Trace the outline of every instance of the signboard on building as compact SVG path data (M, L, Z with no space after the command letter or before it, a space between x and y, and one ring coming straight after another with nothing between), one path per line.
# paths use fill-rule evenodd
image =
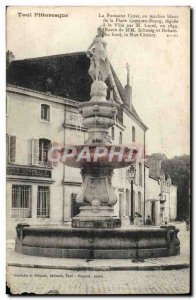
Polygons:
M68 111L66 111L65 118L65 124L67 125L71 125L75 126L82 127L82 119L81 115L80 115L77 113L72 112Z
M28 168L17 166L18 167L12 166L8 166L7 169L7 175L11 175L22 176L36 177L51 178L51 170L42 169L32 168Z

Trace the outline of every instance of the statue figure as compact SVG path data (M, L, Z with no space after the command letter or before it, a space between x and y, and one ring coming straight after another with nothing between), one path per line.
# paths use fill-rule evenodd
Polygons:
M107 56L106 47L107 44L103 38L104 36L104 32L102 28L98 26L97 33L97 34L88 48L87 52L86 52L91 61L90 67L88 72L91 77L94 81L105 81L109 75L110 66L109 63ZM92 49L93 45L95 47Z

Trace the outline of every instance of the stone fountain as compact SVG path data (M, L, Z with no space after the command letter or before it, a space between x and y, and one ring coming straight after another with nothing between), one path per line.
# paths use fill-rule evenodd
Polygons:
M114 123L115 116L117 111L117 105L112 101L106 101L107 87L103 81L95 81L91 87L91 100L83 103L79 105L79 111L83 118L83 124L88 130L89 136L84 145L76 146L77 152L75 156L66 159L66 164L72 167L80 168L83 180L83 184L79 193L77 196L76 201L81 204L80 210L80 214L72 219L72 227L77 228L116 228L121 226L121 222L120 218L114 215L114 208L113 208L117 201L116 196L111 184L111 179L114 168L122 168L134 162L134 155L136 154L136 150L125 147L111 145L110 139L108 135L108 130ZM81 157L81 153L85 154L89 152L90 160L87 160L86 156ZM119 154L122 150L122 157L119 162ZM131 153L130 159L127 158ZM80 155L81 159L77 159Z
M177 235L178 230L173 226L164 226L160 227L150 226L130 226L130 228L121 228L121 221L119 217L114 215L114 206L117 201L111 182L112 174L114 169L126 167L135 163L137 153L136 149L118 145L112 145L108 132L109 128L114 125L115 116L117 111L117 104L112 100L106 100L107 86L104 81L109 75L107 57L104 58L100 51L96 51L96 47L101 48L99 43L103 43L101 34L99 34L97 43L95 40L95 50L87 53L91 59L91 63L89 73L93 80L91 87L91 101L80 103L79 111L83 118L83 124L87 129L89 136L83 145L74 146L76 150L72 155L69 154L65 162L66 165L76 168L80 168L83 181L80 192L78 193L76 201L81 204L80 209L80 213L72 219L72 224L71 228L63 227L48 227L38 226L34 227L27 224L18 224L17 228L16 245L15 250L24 254L42 256L76 258L121 258L125 259L154 257L175 255L179 254L180 249L179 242Z

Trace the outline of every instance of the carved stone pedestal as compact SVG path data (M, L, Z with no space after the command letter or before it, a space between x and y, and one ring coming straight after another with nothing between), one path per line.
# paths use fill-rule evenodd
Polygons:
M113 228L120 228L121 226L121 222L120 218L116 217L94 217L83 217L83 218L78 216L72 219L72 227L75 228Z
M106 206L97 206L93 205L95 206L84 206L80 208L80 214L72 219L72 227L77 228L120 228L121 226L121 219L116 216L114 216L114 211L112 207Z
M93 168L87 167L83 168L81 172L83 179L83 183L81 189L76 198L77 202L82 204L79 215L72 219L72 227L85 228L115 228L121 226L121 220L114 215L114 211L113 206L117 201L116 196L113 189L111 185L111 178L113 171L111 168L101 168L101 166L98 168Z

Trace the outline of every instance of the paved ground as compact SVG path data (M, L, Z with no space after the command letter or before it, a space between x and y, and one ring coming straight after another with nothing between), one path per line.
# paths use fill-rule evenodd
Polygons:
M185 268L189 268L189 258L182 255L179 255L175 257L169 257L151 258L143 260L121 259L94 259L94 260L57 258L43 257L38 257L25 255L15 252L14 249L10 249L7 251L8 257L8 266L21 267L35 268L50 269L73 270L78 270L82 271L86 270L97 271L107 271L138 270L168 270Z
M179 236L181 243L181 255L176 257L151 259L141 263L136 263L141 266L148 264L154 264L155 267L153 271L130 270L128 271L108 271L108 266L115 265L119 267L133 265L137 264L127 260L96 260L88 262L84 260L51 259L35 257L23 256L20 254L15 255L11 246L8 252L8 263L12 263L7 269L7 282L12 282L11 287L12 293L16 293L29 292L41 294L51 293L70 294L184 294L189 292L189 268L177 270L156 270L157 267L164 263L166 264L171 263L175 264L179 261L185 261L189 262L189 232L185 231L185 224L179 224L180 230ZM76 266L86 266L97 267L97 271L85 270L80 271L65 269L46 269L32 266L35 264L44 263L44 259L52 266L59 266L63 267ZM32 264L31 268L13 266L13 262ZM100 267L104 267L102 271L98 271Z
M8 284L10 279L12 282L11 292L15 294L25 292L30 293L44 294L57 292L61 294L184 294L189 292L189 270L187 269L166 271L107 271L104 272L100 271L95 272L91 271L84 271L80 272L76 271L58 270L34 269L9 267L8 272ZM29 276L27 277L18 277L20 276Z

